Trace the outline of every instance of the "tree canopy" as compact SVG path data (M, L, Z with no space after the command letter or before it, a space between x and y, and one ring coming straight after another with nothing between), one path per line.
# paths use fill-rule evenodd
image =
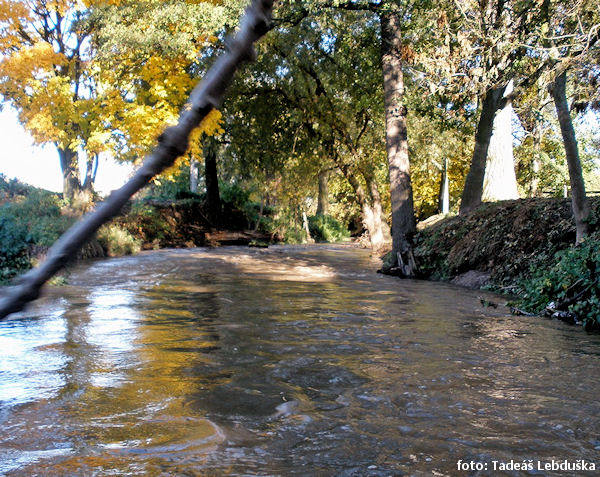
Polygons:
M277 3L272 31L260 48L259 60L235 83L232 97L206 119L191 141L189 151L165 176L170 179L185 171L189 160L202 160L202 137L221 136L219 164L222 180L248 186L258 201L287 208L293 221L316 210L319 181L327 173L333 209L345 223L359 221L377 247L389 241L389 228L400 235L396 252L407 250L414 227L413 215L422 220L440 209L440 192L448 177L452 209L468 203L466 192L471 191L477 204L493 121L509 80L516 84L511 99L516 107L516 172L522 194L538 194L550 187L559 192L566 181L565 159L546 88L561 71L569 70L568 95L576 113L592 108L598 102L598 12L593 0L494 1L385 1L297 0ZM67 197L92 184L97 154L109 154L116 160L138 161L147 154L163 129L177 118L193 86L210 66L212 54L226 48L224 37L234 29L246 1L151 0L22 2L0 1L0 94L18 110L20 121L39 143L55 143L62 163ZM82 178L77 164L84 157L88 161ZM593 169L589 145L583 162ZM474 172L476 187L463 183ZM353 213L335 207L338 202Z

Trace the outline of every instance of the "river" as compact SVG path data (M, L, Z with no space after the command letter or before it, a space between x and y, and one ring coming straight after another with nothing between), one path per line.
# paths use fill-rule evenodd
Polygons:
M263 476L530 475L593 475L597 472L564 471L564 465L600 464L600 337L562 323L534 317L515 317L487 302L504 302L502 298L445 284L406 280L375 274L378 264L366 251L347 246L277 246L262 250L239 247L144 252L136 256L81 263L72 270L68 285L49 289L44 298L0 325L0 476L140 475L163 476L259 475ZM527 463L525 472L514 468Z

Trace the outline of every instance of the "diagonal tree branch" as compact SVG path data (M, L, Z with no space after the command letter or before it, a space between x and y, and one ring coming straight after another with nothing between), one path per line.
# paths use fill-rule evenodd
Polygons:
M142 166L126 184L112 194L92 212L85 216L65 233L52 247L45 262L39 267L29 272L20 278L19 285L13 288L6 297L0 300L0 319L23 309L27 303L39 297L43 284L66 265L84 243L91 239L99 227L118 214L129 199L155 176L174 163L175 159L184 154L188 147L189 135L212 110L220 105L236 70L244 61L253 61L255 57L254 43L270 29L273 0L253 0L242 19L239 32L231 41L227 52L218 59L202 81L191 93L189 103L183 111L177 125L166 129L159 138L159 143L152 154L146 158Z

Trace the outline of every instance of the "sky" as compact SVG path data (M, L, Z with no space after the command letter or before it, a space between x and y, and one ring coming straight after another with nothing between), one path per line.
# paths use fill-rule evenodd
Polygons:
M9 179L16 178L25 183L38 187L57 192L62 192L62 176L57 150L52 144L43 147L33 146L33 141L31 137L18 122L15 111L6 105L0 115L0 172ZM102 157L99 165L96 180L96 190L103 195L107 195L110 191L119 187L127 180L131 171L131 165L119 165L107 158Z

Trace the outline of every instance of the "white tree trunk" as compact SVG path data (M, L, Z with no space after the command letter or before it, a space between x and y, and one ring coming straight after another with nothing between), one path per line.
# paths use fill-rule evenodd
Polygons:
M195 159L190 159L190 192L197 193L198 189L199 177L199 162Z
M519 199L514 163L512 128L512 122L513 110L511 102L507 101L506 105L495 114L493 125L493 131L489 146L483 188L482 201L493 202L493 201ZM505 90L504 96L511 94L513 90L512 80Z

